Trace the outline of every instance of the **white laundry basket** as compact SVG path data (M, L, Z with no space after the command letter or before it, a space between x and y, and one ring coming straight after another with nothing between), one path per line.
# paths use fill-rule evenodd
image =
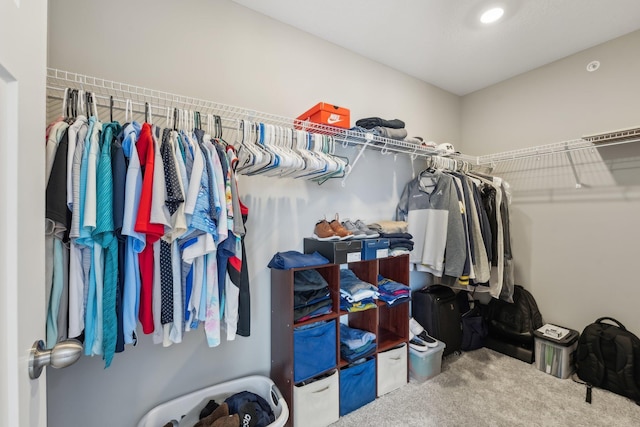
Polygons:
M153 408L139 422L136 427L161 427L171 420L179 420L184 415L205 399L210 398L219 402L236 393L244 391L249 391L264 398L269 404L276 419L268 427L283 427L287 421L289 416L288 405L277 387L269 377L255 375L237 379L201 389L168 401Z

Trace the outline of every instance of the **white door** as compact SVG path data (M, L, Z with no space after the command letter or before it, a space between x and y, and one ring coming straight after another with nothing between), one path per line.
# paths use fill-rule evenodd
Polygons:
M47 0L0 0L0 388L0 426L46 427L46 372L38 380L30 380L28 372L28 353L34 341L45 337L44 264L44 150L47 20Z

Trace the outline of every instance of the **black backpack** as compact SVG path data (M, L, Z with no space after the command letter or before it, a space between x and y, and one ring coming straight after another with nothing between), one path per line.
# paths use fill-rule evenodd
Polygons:
M630 398L640 405L640 340L637 336L630 332L618 321L609 317L602 317L586 327L578 341L576 366L578 377L587 383L587 402L591 402L591 386L599 387ZM601 322L608 319L618 325L613 325Z
M528 291L519 285L515 285L513 295L513 303L502 300L492 299L488 306L488 320L489 334L494 337L499 338L503 338L525 344L533 344L533 330L540 328L543 324L543 319L533 295Z

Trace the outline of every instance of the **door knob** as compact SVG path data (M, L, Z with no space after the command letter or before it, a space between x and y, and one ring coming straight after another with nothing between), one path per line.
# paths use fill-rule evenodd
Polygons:
M54 368L64 368L76 362L82 354L83 346L80 341L73 339L69 339L57 343L52 349L45 349L43 340L39 340L34 343L31 349L29 357L29 375L31 379L35 379L39 377L44 366L51 366Z

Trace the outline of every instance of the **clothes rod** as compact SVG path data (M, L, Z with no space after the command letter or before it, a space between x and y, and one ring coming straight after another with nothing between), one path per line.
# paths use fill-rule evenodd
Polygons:
M110 104L111 98L100 95L94 95L94 98L100 101L106 101L106 103L100 102L96 102L97 106L108 111L111 109L122 113L126 113L126 101L114 97L113 100L114 104L112 108ZM149 104L153 121L159 119L164 121L168 127L173 125L173 108L169 112L169 120L167 120L167 109ZM132 108L129 112L143 116L145 115L145 104L137 101L131 101L132 107L140 107L138 108ZM62 96L52 95L47 95L47 98L53 100L61 102L64 100ZM221 128L236 131L238 130L238 125L234 126L223 124ZM200 120L203 126L208 124L207 115L201 115ZM233 120L221 117L222 121L234 122ZM118 104L125 104L125 107L117 105ZM196 112L195 110L191 110L189 111Z

